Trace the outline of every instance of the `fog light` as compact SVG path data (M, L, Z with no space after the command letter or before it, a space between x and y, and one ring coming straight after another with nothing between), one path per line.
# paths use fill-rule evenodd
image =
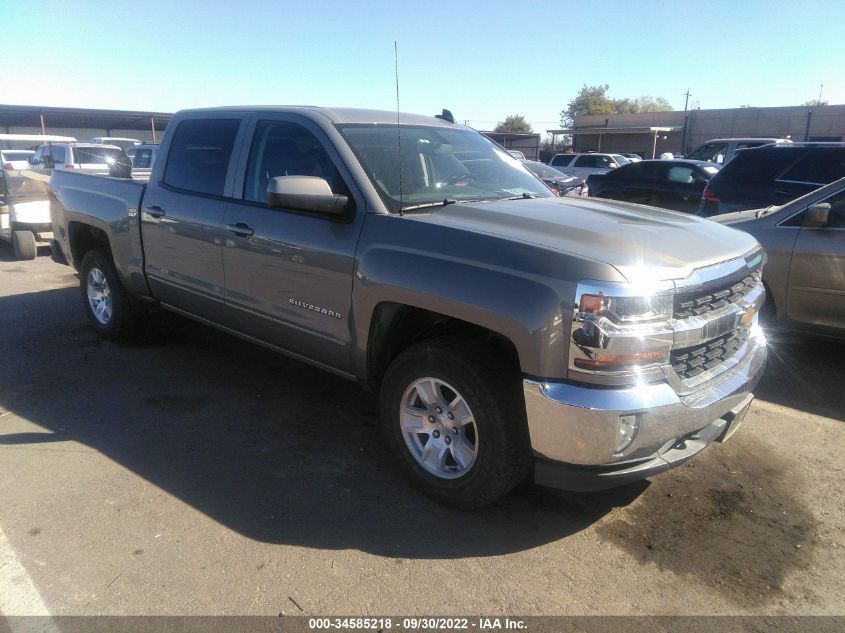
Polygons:
M623 415L618 418L617 429L616 442L614 454L619 455L634 441L639 429L639 420L637 415Z

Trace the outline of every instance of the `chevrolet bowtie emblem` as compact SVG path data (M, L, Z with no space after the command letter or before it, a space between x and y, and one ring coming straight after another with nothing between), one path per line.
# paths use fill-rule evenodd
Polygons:
M749 306L745 311L740 318L740 325L744 326L748 326L752 324L754 316L757 310L755 306Z

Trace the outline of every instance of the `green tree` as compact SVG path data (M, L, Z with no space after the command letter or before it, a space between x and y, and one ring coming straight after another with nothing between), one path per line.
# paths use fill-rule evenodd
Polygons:
M498 132L531 133L532 131L531 125L524 119L526 118L522 115L508 115L504 121L498 123L493 131Z
M569 102L567 108L560 113L562 126L568 127L572 125L576 116L599 114L610 114L614 112L612 100L607 97L607 92L610 87L606 84L598 86L588 86L585 84L579 91L577 96Z
M665 98L660 97L654 98L648 95L633 98L611 99L607 94L610 87L606 84L596 86L590 86L584 85L579 91L577 96L569 102L567 108L560 113L562 125L569 127L573 124L576 116L587 115L668 111L674 110L671 105Z
M827 100L813 99L801 104L804 106L808 106L812 107L817 106L822 106L829 105L829 102Z

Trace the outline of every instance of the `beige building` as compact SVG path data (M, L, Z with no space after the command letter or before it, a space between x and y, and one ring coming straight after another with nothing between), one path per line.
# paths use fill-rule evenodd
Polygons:
M649 158L668 152L681 156L710 139L734 137L765 137L790 138L794 141L845 141L845 104L820 106L754 107L743 108L600 115L577 116L572 128L548 130L559 142L561 135L572 135L575 151L598 151L619 153L634 152Z

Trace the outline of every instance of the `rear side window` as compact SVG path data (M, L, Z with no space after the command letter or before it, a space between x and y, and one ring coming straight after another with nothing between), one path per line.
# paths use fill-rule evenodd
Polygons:
M114 159L122 154L122 150L110 147L101 147L97 148L91 147L75 147L76 163L81 164L107 164L110 159Z
M694 182L694 178L695 176L693 168L685 166L673 166L668 170L667 181L685 184L690 184Z
M223 195L226 176L235 140L240 123L240 119L190 119L181 122L177 128L170 146L164 177L164 183L172 187L188 191L219 196Z
M133 152L132 158L133 166L136 168L150 168L152 164L152 149L139 149Z
M66 151L64 146L53 145L51 148L52 160L57 164L64 164L66 161Z
M574 155L570 154L566 154L562 155L554 156L551 164L553 166L567 166L571 162Z
M795 150L780 148L762 148L758 149L749 149L740 153L719 172L717 180L722 183L766 183L772 181L796 162L800 156Z
M779 180L784 180L815 184L827 184L845 176L845 148L821 148L807 150L802 157L784 173L780 176Z

